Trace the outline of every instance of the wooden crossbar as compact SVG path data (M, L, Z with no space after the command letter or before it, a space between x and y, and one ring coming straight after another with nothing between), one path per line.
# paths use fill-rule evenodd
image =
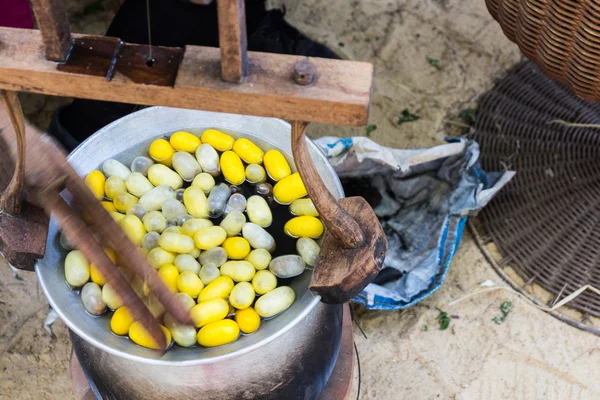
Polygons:
M373 79L373 67L370 63L313 58L309 59L315 68L317 77L309 86L301 86L293 80L294 65L304 57L254 52L248 52L248 72L242 84L225 82L221 78L221 57L219 48L187 46L173 87L135 83L117 72L110 82L103 77L59 71L56 63L45 59L42 37L39 31L10 28L0 28L0 89L146 105L161 105L174 107L261 116L352 126L359 126L367 123ZM75 39L86 35L73 34Z

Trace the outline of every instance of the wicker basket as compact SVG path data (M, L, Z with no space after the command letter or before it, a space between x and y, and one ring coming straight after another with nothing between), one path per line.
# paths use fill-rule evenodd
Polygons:
M534 63L525 62L507 73L480 101L473 137L481 146L481 165L487 170L515 169L517 174L482 211L480 221L483 225L482 236L486 241L493 241L503 258L498 263L500 267L511 266L524 282L540 284L554 296L551 305L587 284L600 289L600 163L600 130L589 125L600 126L600 104L583 100L570 93L566 87L547 78ZM568 305L587 315L600 317L600 296L590 291L585 291ZM594 332L600 334L596 325Z
M503 31L510 40L516 43L527 58L539 65L548 76L566 85L577 95L586 100L600 101L600 1L592 0L486 0L486 5L493 18L499 22Z

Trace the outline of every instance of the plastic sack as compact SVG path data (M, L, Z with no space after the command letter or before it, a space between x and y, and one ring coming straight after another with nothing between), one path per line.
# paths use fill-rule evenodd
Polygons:
M479 165L479 147L476 142L463 138L446 138L447 144L424 149L400 150L381 146L365 137L346 138L324 137L314 141L327 156L341 179L347 196L359 195L365 197L371 205L381 222L388 239L389 247L381 272L353 301L372 309L403 309L419 302L437 290L443 283L451 261L460 242L467 216L475 214L489 202L498 191L514 176L515 172L509 171L500 173L483 171Z

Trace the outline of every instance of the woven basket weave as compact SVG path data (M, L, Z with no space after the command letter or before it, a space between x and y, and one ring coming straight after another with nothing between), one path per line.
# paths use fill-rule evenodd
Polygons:
M600 126L600 104L583 100L570 93L567 88L549 79L533 63L527 62L518 66L501 79L494 88L483 96L480 102L473 137L480 145L482 167L487 170L513 169L517 171L515 178L483 209L481 216L486 232L504 257L500 265L512 265L525 282L535 282L548 290L559 300L587 284L600 289L600 129L588 126L568 126L555 120ZM600 296L587 290L568 305L590 315L600 317Z
M539 65L548 76L566 85L577 95L587 100L600 101L600 1L596 0L486 0L486 5L493 18L498 21L506 36L512 41L516 43L527 58Z

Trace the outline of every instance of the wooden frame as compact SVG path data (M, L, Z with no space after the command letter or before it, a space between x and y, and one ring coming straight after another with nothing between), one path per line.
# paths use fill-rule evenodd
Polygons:
M319 76L308 86L298 85L293 79L294 65L305 57L253 52L248 52L248 72L242 84L225 82L221 78L221 58L219 48L187 46L173 87L157 86L133 82L128 78L117 73L110 82L103 77L57 71L57 63L45 59L43 38L40 31L10 28L0 28L0 89L147 105L160 105L184 108L233 113L352 126L361 126L367 123L373 78L373 67L371 63L313 58L309 58ZM73 34L75 38L85 35Z
M373 80L373 66L369 63L254 52L247 52L244 0L218 0L220 49L188 45L184 49L126 44L119 39L70 33L63 0L31 0L41 31L5 28L0 28L0 90L11 91L7 98L16 100L17 91L147 105L157 105L287 119L292 121L292 147L299 172L327 228L323 241L319 260L315 266L310 288L321 295L324 302L341 303L348 301L368 284L380 270L387 248L387 240L374 212L362 197L352 197L336 202L323 184L308 155L304 133L307 122L357 126L367 124ZM46 211L56 215L67 235L77 237L76 244L113 284L132 311L144 324L162 349L166 344L160 328L127 285L119 284L118 273L91 234L85 235L86 226L74 216L45 175L48 171L38 168L29 179L38 181L37 194L54 191L54 202L45 204ZM83 183L64 161L56 161L50 172L68 175L67 188L83 202L82 208L91 206L98 231L109 226L123 237L112 244L110 236L103 238L143 281L154 282L150 287L166 309L182 323L188 323L189 318L167 289ZM24 180L13 179L18 183L1 199L0 208L18 213ZM33 142L32 150L46 156L59 151L45 150L42 141ZM18 151L20 169L15 174L16 179L22 175L25 145ZM9 104L11 110L18 110L18 104Z

